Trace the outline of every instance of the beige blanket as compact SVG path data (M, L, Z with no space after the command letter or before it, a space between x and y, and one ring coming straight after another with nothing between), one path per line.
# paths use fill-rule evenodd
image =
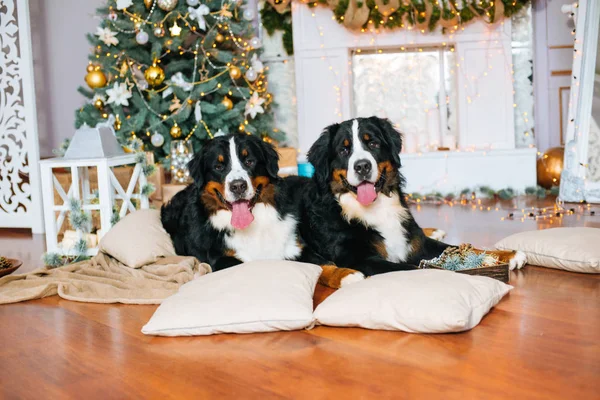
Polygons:
M203 275L211 271L210 266L200 263L196 258L175 256L162 259L155 263L134 270L105 254L101 253L89 260L53 269L42 268L23 275L10 275L0 278L0 304L13 303L57 295L65 299L83 302L105 303L144 304L159 304L164 299L177 292L180 286L189 281L193 280L195 276Z

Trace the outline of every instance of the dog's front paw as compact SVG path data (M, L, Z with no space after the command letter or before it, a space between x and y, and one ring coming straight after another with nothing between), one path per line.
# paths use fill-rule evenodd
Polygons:
M511 259L510 258L509 264L509 268L510 270L521 269L527 262L527 258L525 253L521 251L517 251Z
M348 275L341 279L340 286L341 287L342 287L361 281L365 279L365 277L363 273L357 271Z

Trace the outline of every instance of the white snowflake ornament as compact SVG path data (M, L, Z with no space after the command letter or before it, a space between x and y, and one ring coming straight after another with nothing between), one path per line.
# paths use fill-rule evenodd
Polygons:
M114 86L106 91L106 93L109 97L108 98L107 103L111 104L112 103L116 105L128 106L129 104L128 99L132 97L132 95L128 88L127 83L119 83L115 82Z
M245 115L250 115L250 117L254 119L258 113L264 113L264 109L262 105L265 101L265 99L259 97L257 92L254 92L250 99L248 101L245 106Z
M197 21L198 25L201 30L206 30L206 21L204 17L205 15L209 15L210 11L209 7L202 3L198 8L188 7L189 19Z
M108 46L112 46L110 45L116 46L119 42L119 41L116 37L117 33L112 31L108 28L104 28L98 27L95 35L99 37L99 39L103 42Z

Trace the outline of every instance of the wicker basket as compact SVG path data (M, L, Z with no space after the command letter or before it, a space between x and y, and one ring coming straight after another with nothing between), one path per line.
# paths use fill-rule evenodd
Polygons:
M509 282L509 265L506 263L495 266L483 267L463 270L455 271L454 272L466 274L471 275L476 275L489 277L507 283ZM438 267L426 260L422 260L418 268L425 269L432 269L445 270L445 269Z

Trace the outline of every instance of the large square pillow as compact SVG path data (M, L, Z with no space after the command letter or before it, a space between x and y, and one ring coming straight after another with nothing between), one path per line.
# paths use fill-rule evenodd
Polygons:
M247 333L310 328L313 324L313 296L316 284L322 270L316 265L289 261L253 261L203 276L182 286L178 293L166 299L160 306L147 324L141 330L146 335L175 336L208 335L222 333Z
M132 268L138 268L156 261L162 257L172 256L176 255L170 236L163 227L160 216L160 211L149 209L135 211L127 215L109 230L102 238L99 244L99 250L105 253Z
M528 264L583 273L600 273L600 229L594 228L578 227L580 228L556 228L518 233L508 237L496 243L495 247L502 250L518 250L526 253Z
M469 330L476 326L494 305L495 306L513 287L491 278L459 274L452 271L429 270L420 270L395 272L378 275L342 288L330 296L317 307L314 314L317 324L346 327L358 327L383 330L398 330L408 332L431 333L457 332Z

